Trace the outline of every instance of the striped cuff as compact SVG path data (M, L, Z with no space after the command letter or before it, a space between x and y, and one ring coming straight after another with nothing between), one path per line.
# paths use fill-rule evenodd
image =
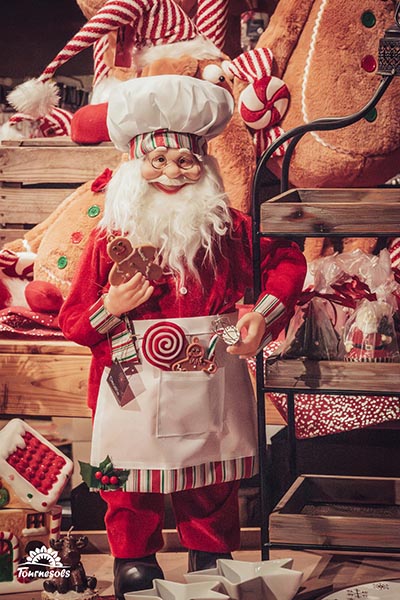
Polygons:
M264 317L266 324L266 330L258 348L256 354L272 341L273 337L271 331L271 327L282 315L286 309L285 305L275 297L267 293L254 307L252 311L261 313Z
M101 334L105 334L121 323L121 319L118 317L109 313L104 306L103 297L101 297L89 308L89 318L91 326L95 329Z

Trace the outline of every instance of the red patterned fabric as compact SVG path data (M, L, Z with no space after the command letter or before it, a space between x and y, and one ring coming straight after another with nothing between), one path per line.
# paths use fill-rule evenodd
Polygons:
M243 81L250 83L252 83L266 76L271 76L272 70L273 56L271 50L267 48L257 48L243 53L230 62L229 69L232 75Z
M14 277L21 279L31 279L33 276L33 259L28 261L21 259L21 255L11 250L5 248L0 251L0 270L5 276Z
M400 237L392 239L390 243L388 248L390 256L392 268L395 274L396 279L399 281L400 279Z
M197 29L181 8L171 0L108 0L104 5L81 29L65 46L45 69L39 78L43 82L52 79L57 69L83 50L98 42L96 50L97 54L98 67L102 61L105 49L105 42L99 43L105 34L118 29L126 25L131 25L134 31L135 44L137 48L153 45L154 46L193 39L197 34Z
M61 338L64 336L58 326L58 316L42 313L32 311L25 307L12 306L4 309L0 311L0 335L5 338L9 337L14 338Z
M94 43L93 48L94 71L93 76L93 87L95 87L98 83L108 76L110 68L105 61L105 54L109 47L108 35L106 34L101 38Z
M217 48L221 50L223 49L225 42L227 26L228 5L229 1L227 0L198 0L197 7L197 17L196 24L199 31L214 43Z
M337 395L297 393L295 397L295 430L297 439L305 439L339 433L381 424L390 421L400 419L400 403L397 397L354 395ZM277 393L270 393L269 398L282 417L287 421L287 399L285 394ZM280 343L274 342L264 350L264 357L266 358L279 348ZM250 371L254 376L256 367L254 359L250 359L248 363Z
M47 115L36 119L26 114L18 112L12 115L9 120L9 124L17 128L19 123L29 123L31 126L31 130L30 137L43 137L66 136L70 136L71 128L72 113L64 109L53 107Z

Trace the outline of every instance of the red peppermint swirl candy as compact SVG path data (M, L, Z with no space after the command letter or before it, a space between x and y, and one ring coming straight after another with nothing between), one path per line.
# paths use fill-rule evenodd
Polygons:
M255 130L271 127L279 123L286 111L289 103L289 92L285 83L279 78L272 76L265 76L246 87L240 95L238 106L239 112L246 124L251 128Z
M166 321L157 323L149 327L144 334L142 346L142 351L145 358L149 363L163 370L170 370L174 362L181 356L186 344L186 338L185 333L179 325Z

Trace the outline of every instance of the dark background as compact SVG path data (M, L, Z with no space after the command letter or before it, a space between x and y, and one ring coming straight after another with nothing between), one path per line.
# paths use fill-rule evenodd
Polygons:
M1 14L0 37L0 78L23 79L34 76L39 76L46 66L51 62L54 57L83 25L87 20L74 0L14 0L3 4ZM67 62L66 65L57 70L57 76L87 75L92 73L92 48L88 48Z

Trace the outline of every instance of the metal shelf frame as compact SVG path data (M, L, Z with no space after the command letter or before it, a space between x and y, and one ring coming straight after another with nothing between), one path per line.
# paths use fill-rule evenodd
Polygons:
M297 467L295 425L295 393L326 394L334 395L343 394L375 394L385 396L396 396L400 398L400 368L395 363L399 384L396 392L385 389L372 389L370 384L364 389L359 385L355 391L350 380L347 385L332 388L315 386L297 387L286 387L279 382L279 378L268 382L264 381L266 365L261 351L256 358L256 388L258 419L258 436L260 471L261 537L262 560L268 560L270 548L316 549L349 552L387 552L381 548L350 546L344 546L293 544L284 545L270 543L269 535L268 485L266 475L268 467L267 456L265 392L279 392L287 395L288 421L287 425L291 475L294 481L297 474ZM254 299L258 298L261 291L261 238L277 236L288 237L294 236L283 231L277 232L272 233L261 229L261 206L264 204L260 198L261 176L266 164L273 154L285 141L290 140L283 164L281 186L281 193L287 192L289 177L289 163L296 145L305 134L312 131L334 130L349 126L367 115L375 106L383 95L393 79L395 73L383 77L373 97L360 111L349 116L320 119L288 131L275 141L264 153L259 160L252 185L253 251L253 279ZM346 237L345 227L339 232L326 231L323 227L319 230L295 233L294 237ZM371 235L398 236L400 227L394 225L393 230L356 232L352 230L346 234L355 237L370 237ZM390 549L391 553L400 553L400 548ZM271 203L276 199L270 199L265 204Z

